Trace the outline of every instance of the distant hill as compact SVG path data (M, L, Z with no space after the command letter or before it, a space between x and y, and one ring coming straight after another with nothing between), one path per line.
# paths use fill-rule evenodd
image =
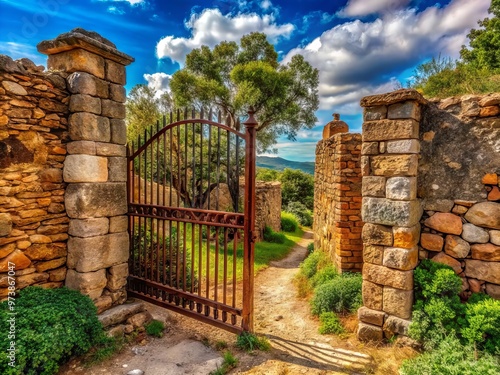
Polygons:
M278 157L257 156L256 163L257 167L266 168L281 171L287 168L293 169L297 169L310 174L314 176L314 172L315 162L301 162L291 161Z

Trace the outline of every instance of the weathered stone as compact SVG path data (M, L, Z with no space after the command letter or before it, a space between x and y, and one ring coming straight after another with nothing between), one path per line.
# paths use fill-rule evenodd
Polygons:
M465 269L465 273L467 277L475 278L477 279L486 281L495 284L500 284L500 263L496 262L490 262L478 260L471 260L467 259L469 260L465 260L466 265Z
M12 253L16 248L17 247L15 243L12 243L1 246L0 247L0 259L5 257Z
M102 110L101 112L103 116L106 116L111 118L124 119L125 117L125 105L122 103L113 101L113 100L102 99Z
M143 302L137 301L134 302L125 304L114 307L106 311L98 316L99 321L100 321L104 328L118 324L126 321L130 317L145 310Z
M463 227L462 222L459 216L449 213L442 213L438 212L433 215L425 220L424 224L428 227L444 233L460 235L462 232Z
M126 125L124 120L120 119L110 119L111 133L111 142L116 144L125 145L127 141L126 129Z
M107 59L106 62L106 79L114 83L125 85L126 83L126 77L125 66L116 62Z
M385 197L385 184L386 178L381 176L364 176L362 182L362 195L364 196L381 197Z
M60 53L49 55L47 62L47 68L50 70L56 70L63 71L67 73L80 72L87 72L99 78L105 78L105 66L103 57L102 57L83 49L79 48L65 51Z
M78 112L72 114L69 119L69 124L68 128L71 139L75 141L79 140L83 140L107 142L110 140L111 134L109 120L108 118L85 112Z
M490 173L486 174L482 177L481 182L484 184L493 185L497 185L498 183L498 177L497 173Z
M66 256L67 252L65 245L61 245L56 243L52 243L50 244L34 244L25 250L24 254L32 260L50 260Z
M25 88L17 83L15 82L10 81L6 80L2 80L2 85L6 91L15 95L19 95L24 96L28 94Z
M143 327L147 324L152 320L152 316L150 312L148 311L145 311L138 313L127 319L127 323L132 325L136 328Z
M129 240L127 232L123 232L101 236L83 238L73 237L68 240L68 258L67 263L69 268L75 269L79 272L87 272L94 271L127 262L128 258Z
M35 267L37 272L43 272L48 270L55 269L66 264L66 257L61 257L63 258L60 258L44 262L40 262L36 263ZM50 280L53 281L55 280Z
M66 210L69 217L72 218L82 219L94 217L113 216L122 215L127 212L127 206L126 183L83 183L81 184L71 184L67 187L66 194Z
M91 218L79 220L75 219L70 220L69 225L68 233L73 236L78 237L91 237L104 235L108 233L109 229L109 219L105 217L100 218Z
M432 261L450 266L454 271L458 274L462 272L462 267L460 262L452 257L451 257L447 255L443 252L438 252L432 259Z
M108 159L104 157L80 154L68 155L65 160L63 174L65 182L104 182L108 180Z
M365 263L363 266L363 270L362 274L364 279L373 283L381 285L390 286L397 289L409 290L413 289L413 270L403 271L389 268L384 266L376 265Z
M420 244L424 249L437 252L442 250L444 244L444 240L441 236L434 234L426 233L422 233L421 236L421 240Z
M41 244L45 244L52 243L52 240L47 236L39 234L34 234L29 237L30 242L32 243Z
M96 142L94 141L75 141L67 144L67 150L68 154L77 154L96 155Z
M12 229L12 222L11 215L6 213L0 213L0 237L9 235L11 233Z
M32 273L30 274L17 277L16 278L16 289L22 289L28 286L36 284L42 283L48 280L49 276L47 273Z
M383 332L381 327L376 326L360 322L358 325L357 338L361 341L365 341L369 342L371 341L378 342L382 341L383 337Z
M7 272L11 269L10 267L13 263L15 267L14 269L15 271L25 269L31 264L31 260L25 256L23 252L19 250L15 250L3 259L0 259L0 272Z
M49 273L49 281L53 282L60 281L64 281L66 277L67 269L66 267L61 267L59 268L54 270L50 270Z
M404 226L409 227L417 224L422 216L422 208L418 200L406 201L397 201L381 198L377 198L363 197L362 212L363 222L395 226Z
M416 176L418 165L418 156L414 154L406 154L404 155L380 155L372 157L370 167L374 175L385 176L395 176L399 175L410 176Z
M363 142L362 145L362 149L361 154L364 155L375 155L379 154L379 143L377 142Z
M59 183L63 182L63 177L61 169L55 168L49 168L42 171L41 171L39 175L40 177L40 181L43 182L48 182Z
M444 249L445 253L455 258L461 259L466 258L470 251L470 246L468 242L457 236L453 235L447 235L445 241L445 245Z
M370 282L366 280L363 280L362 287L362 295L363 305L370 309L377 310L382 310L383 304L383 287L374 283Z
M395 334L407 336L408 335L408 331L411 321L394 316L389 316L386 320L383 327L384 333L386 337L390 339Z
M108 157L108 181L115 182L127 182L127 159L123 157Z
M112 291L115 291L120 289L126 285L129 272L127 262L122 264L116 265L109 268L109 271L107 275L108 282L107 284L107 288Z
M117 216L113 217L109 217L109 233L115 233L124 232L128 230L128 223L129 217L127 216Z
M381 265L383 260L383 254L384 248L383 246L371 245L364 245L363 250L363 261L368 263L377 264Z
M107 295L103 295L98 298L94 300L94 305L95 305L97 309L97 313L100 314L105 311L109 309L112 305L112 298ZM122 327L122 335L123 333L123 326L119 326L117 327Z
M482 292L482 285L480 281L476 279L472 279L470 277L468 280L469 288L470 292L474 293L478 293Z
M97 115L101 115L101 100L92 96L83 94L76 94L71 96L69 107L70 112L89 112Z
M126 99L126 92L124 87L120 84L109 84L109 93L110 99L111 99L117 102L125 103Z
M465 219L469 222L476 225L481 227L485 227L493 229L500 229L500 203L490 202L481 202L472 206L465 215Z
M407 102L393 104L388 107L388 111L387 118L392 119L413 119L419 121L421 115L420 106L418 102L414 101L405 101Z
M491 243L486 243L484 244L476 244L471 246L472 252L472 258L481 260L490 261L500 261L500 246L495 245Z
M79 290L82 294L88 295L91 299L95 299L101 296L103 290L106 285L107 281L106 276L106 271L103 269L93 272L87 272L81 273L76 271L72 269L68 269L66 277L65 284L69 289Z
M490 237L487 231L470 223L465 223L467 224L463 224L463 230L461 236L463 239L471 243L485 243L489 241L489 237Z
M500 112L500 108L496 105L494 106L489 106L481 108L480 111L479 115L480 117L484 117L497 116Z
M409 319L411 315L413 303L413 290L402 290L389 287L384 287L383 292L383 311L390 315L394 315L400 318L405 319Z
M387 141L387 153L404 154L418 154L420 151L420 142L416 139L407 139L403 140Z
M424 199L423 203L423 207L425 211L435 211L445 213L449 213L451 210L454 204L454 200L442 199Z
M373 310L363 306L363 307L359 308L358 311L358 319L359 321L371 324L378 326L382 326L386 315L383 311Z
M487 294L491 296L491 297L495 299L500 300L500 285L486 283L485 289Z
M374 141L382 141L399 139L418 138L419 124L418 122L412 119L406 120L392 120L370 121L364 122L362 126L362 136L363 142Z
M96 142L96 154L100 156L117 157L125 157L126 155L126 147L122 145L112 144L114 143L108 143Z
M76 94L84 94L94 96L96 96L97 91L96 88L96 78L90 74L83 72L74 72L67 77L68 88L71 93Z
M363 113L363 120L366 121L372 121L385 119L387 115L387 106L383 105L379 105L381 106L368 107L364 108Z
M491 230L489 233L490 238L490 242L496 245L499 245L500 247L500 231L496 230Z
M386 190L386 197L390 199L399 200L411 200L416 199L417 191L417 184L416 177L391 177L387 179Z
M371 244L378 245L393 246L393 237L391 228L386 226L368 223L365 223L362 230L362 237L364 244Z
M410 270L414 269L418 262L418 248L415 246L414 248L410 249L397 248L393 247L388 247L384 249L383 264L386 267L402 270Z
M500 200L500 188L497 186L493 186L488 194L487 199L490 201L496 201Z
M393 227L393 234L394 242L393 246L401 248L410 249L414 247L418 244L420 231L420 224L417 224L411 227Z

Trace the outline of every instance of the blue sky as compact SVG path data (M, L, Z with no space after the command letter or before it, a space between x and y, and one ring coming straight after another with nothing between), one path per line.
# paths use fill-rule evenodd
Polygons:
M168 90L169 77L182 66L187 52L203 44L213 46L222 40L236 40L252 31L264 31L279 53L281 61L286 62L295 54L301 53L320 73L318 124L314 129L301 131L296 142L283 141L278 144L278 155L290 160L313 161L315 145L321 137L323 125L330 121L332 113L337 112L350 126L351 131L360 131L362 121L359 100L366 95L391 91L407 81L416 65L438 55L458 57L461 45L467 44L466 36L471 27L477 27L477 21L487 16L490 0L443 0L438 2L426 0L212 0L203 1L185 0L171 1L149 0L0 0L0 54L6 54L14 58L28 57L38 64L45 64L46 57L36 52L36 44L42 40L53 38L76 27L96 31L116 44L118 49L135 57L136 62L129 66L127 90L139 83L147 83L158 90Z

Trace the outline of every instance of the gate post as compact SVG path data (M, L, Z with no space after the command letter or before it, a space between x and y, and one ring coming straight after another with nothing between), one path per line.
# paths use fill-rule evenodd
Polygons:
M244 210L245 214L244 235L244 257L243 280L243 299L242 324L244 331L253 332L254 287L254 245L256 236L255 233L255 187L256 165L256 128L258 123L253 116L255 112L252 106L248 109L249 118L243 123L246 129L245 156L245 193Z

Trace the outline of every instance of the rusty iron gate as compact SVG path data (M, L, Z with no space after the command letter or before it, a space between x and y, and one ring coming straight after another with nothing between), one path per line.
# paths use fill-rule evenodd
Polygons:
M137 138L128 148L128 204L130 247L128 294L236 333L253 330L253 292L255 203L255 168L256 150L255 143L256 123L251 110L242 133L238 122L234 128L221 123L221 114L178 111Z

